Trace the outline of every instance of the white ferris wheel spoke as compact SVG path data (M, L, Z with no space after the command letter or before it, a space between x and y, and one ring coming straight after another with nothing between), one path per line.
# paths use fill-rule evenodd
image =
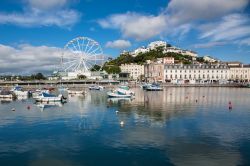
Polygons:
M75 63L73 64L68 66L65 70L66 71L75 65Z
M85 48L84 52L85 54L88 47L90 41L88 39L88 42Z
M65 52L62 56L61 61L61 67L64 67L64 70L67 71L78 72L76 71L90 72L90 68L91 69L96 65L101 65L102 61L104 61L104 59L102 55L102 50L99 44L95 41L89 38L85 37L78 37L68 42L64 48Z
M78 40L77 38L77 43L79 50L80 52L81 50L81 48Z
M86 51L86 54L90 53L88 52L91 51L94 46L96 46L96 43L92 43L91 47Z

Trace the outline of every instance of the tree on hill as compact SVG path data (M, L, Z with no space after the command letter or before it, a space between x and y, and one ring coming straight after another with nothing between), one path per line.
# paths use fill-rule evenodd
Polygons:
M93 72L96 71L100 71L101 67L101 66L95 64L90 70Z
M46 78L42 73L39 73L31 75L31 79L40 80L45 80Z
M104 70L109 74L119 74L121 71L120 67L117 65L116 64L112 65L106 63L103 67L103 71Z
M128 53L124 53L119 55L118 57L107 62L105 64L103 68L106 72L111 73L119 73L120 71L120 70L119 66L122 64L126 64L135 63L141 65L143 65L148 60L154 61L155 60L158 58L171 57L175 58L175 60L177 60L185 64L190 64L192 61L192 57L187 55L184 55L177 53L170 52L164 53L164 47L161 46L149 51L144 53L140 53L136 56L134 57Z

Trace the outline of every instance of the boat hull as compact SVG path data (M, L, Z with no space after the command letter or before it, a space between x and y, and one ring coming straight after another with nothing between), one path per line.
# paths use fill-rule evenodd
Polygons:
M108 97L111 98L130 98L133 96L129 95L124 95L113 93L107 93Z
M12 99L13 97L13 95L11 94L7 95L0 95L0 98L3 99Z
M45 98L36 98L35 100L38 102L61 102L64 100L60 97L52 97L54 98L48 97L49 98L43 97Z
M163 91L163 88L147 88L146 91Z

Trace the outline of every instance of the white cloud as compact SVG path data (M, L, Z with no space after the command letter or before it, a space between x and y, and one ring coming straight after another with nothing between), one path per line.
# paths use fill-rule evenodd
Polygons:
M12 24L20 26L30 27L43 26L51 26L53 25L61 27L70 27L77 23L80 19L81 15L78 11L70 9L67 9L65 6L67 2L66 0L30 0L26 1L28 7L24 8L24 12L14 13L0 13L0 24Z
M127 12L129 13L121 14L117 14L109 16L107 19L99 20L99 24L104 28L106 28L119 29L122 33L123 37L131 37L136 39L137 40L145 40L153 37L158 35L162 33L166 27L167 24L164 16L162 15L155 16L153 15L142 15L137 13L133 13Z
M61 50L58 48L54 47L42 46L20 45L16 48L10 46L2 45L0 43L0 74L6 73L10 73L27 74L39 72L47 72L51 73L55 68L55 66L58 66L60 62Z
M250 37L246 38L245 38L238 42L240 43L238 44L250 46Z
M27 1L32 8L34 8L44 10L55 9L60 8L66 5L67 1L68 0L27 0Z
M222 46L228 43L226 42L206 42L208 43L204 43L194 44L193 47L196 48L209 48L218 46Z
M248 0L188 0L171 0L168 4L166 8L156 15L148 15L137 13L129 12L121 14L115 14L108 17L97 22L104 28L117 29L122 33L122 37L129 38L133 38L137 40L146 40L154 37L158 37L162 35L178 35L182 36L187 33L192 29L203 22L214 20L229 14L233 12L240 12L244 10L250 1Z
M208 39L212 41L233 41L237 39L240 39L247 36L250 36L250 21L248 17L248 16L241 14L232 14L222 18L221 20L215 23L211 23L207 25L201 27L202 35L201 33L200 39Z
M114 41L109 41L106 43L106 47L108 48L112 48L123 49L130 47L131 45L130 41L124 40L116 40Z
M168 5L166 10L165 13L170 16L170 18L169 16L171 22L176 25L189 22L190 21L194 21L212 19L220 17L228 14L234 12L242 11L248 4L250 0L172 0Z

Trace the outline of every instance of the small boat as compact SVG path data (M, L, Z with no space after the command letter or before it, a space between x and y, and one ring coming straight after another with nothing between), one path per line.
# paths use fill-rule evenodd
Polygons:
M103 86L93 85L89 87L89 90L103 90L105 88Z
M150 85L152 86L147 86L146 90L149 91L163 91L163 88L159 87L161 86L155 85Z
M13 99L14 98L13 94L9 91L5 90L1 90L0 94L0 98L3 99Z
M130 90L128 86L122 85L124 86L119 86L117 89L117 91L121 94L126 94L135 95L135 93L134 92Z
M32 96L35 100L41 93L45 93L49 94L51 92L49 90L43 89L45 90L38 89L33 92L32 91Z
M107 92L108 97L111 98L131 98L132 96L133 95L127 94L122 94L117 91L112 91L114 92L110 91L112 92Z
M62 94L60 94L57 96L52 94L44 93L44 92L40 94L35 100L39 102L62 102L66 100Z
M16 86L12 88L11 91L12 92L17 96L28 96L28 91L23 91L22 87L18 86Z
M68 94L85 94L85 91L81 90L82 91L72 90L68 90Z
M153 84L148 84L144 83L146 84L141 85L141 88L144 90L146 90L147 87L152 85Z

